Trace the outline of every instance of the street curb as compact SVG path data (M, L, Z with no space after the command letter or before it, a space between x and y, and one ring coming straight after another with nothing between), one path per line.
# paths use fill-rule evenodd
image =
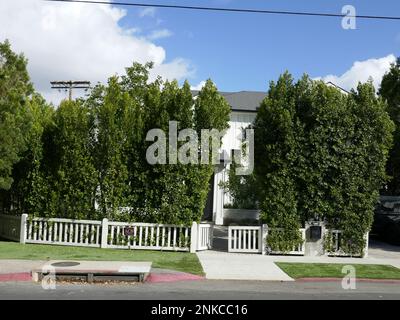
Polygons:
M205 277L187 273L150 273L147 278L145 282L148 283L165 283L169 282L190 281L194 281L205 280ZM4 274L0 274L0 282L28 282L32 281L31 273L8 273Z
M30 273L8 273L6 274L0 274L0 282L25 282L32 281L32 278Z
M376 279L360 278L356 278L357 283L358 282L375 283L396 284L400 284L400 279ZM300 278L294 280L297 282L340 282L344 279L342 278L320 278L317 277L313 278Z
M148 283L165 283L170 282L189 281L194 281L205 280L205 277L192 274L188 273L150 273L147 278L145 282Z

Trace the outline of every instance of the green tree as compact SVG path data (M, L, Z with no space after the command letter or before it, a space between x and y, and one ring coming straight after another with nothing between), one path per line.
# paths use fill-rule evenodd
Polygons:
M97 186L97 177L93 158L92 123L89 110L83 103L83 101L78 100L76 101L63 101L57 109L54 120L55 124L47 152L53 151L53 161L52 168L48 171L53 173L53 189L50 201L52 201L55 209L54 214L62 217L75 219L84 218L89 219L95 217L94 205L95 203L95 193Z
M378 198L378 191L386 179L385 166L389 148L391 144L393 125L386 111L385 103L376 97L372 83L358 85L358 90L346 95L320 81L312 81L306 75L295 84L290 74L285 73L276 84L272 83L267 97L260 107L255 124L255 139L256 143L255 162L256 173L261 187L261 202L262 219L271 226L283 228L288 231L286 236L281 234L275 239L280 247L288 250L300 240L295 231L308 220L317 219L326 220L329 227L343 230L344 248L348 253L355 254L361 253L365 241L363 236L371 227L374 206Z
M295 131L302 131L295 119L296 106L295 99L296 95L291 74L286 73L280 77L277 83L271 82L268 94L258 111L254 126L255 132L255 172L259 186L261 216L261 220L266 223L272 228L284 228L285 241L281 241L278 235L270 234L269 239L269 245L276 250L288 251L300 242L301 238L298 231L301 225L298 210L298 192L295 181L295 167L298 143Z
M30 96L33 94L33 87L26 68L27 62L23 55L19 55L13 52L9 42L0 43L0 189L6 190L10 189L13 181L12 176L12 171L13 165L19 161L21 153L26 149L26 137L29 130L30 120L27 104Z
M386 188L383 189L383 192L389 195L400 195L400 58L398 58L397 63L392 65L390 71L383 77L379 94L388 102L388 111L392 120L395 124L396 128L394 135L394 144L390 152L390 156L387 163L387 174L391 177L387 184Z
M26 150L21 154L19 162L14 165L12 173L13 183L9 191L6 192L8 201L8 208L12 208L17 212L45 216L49 215L49 204L48 197L50 188L47 170L44 166L44 143L43 139L45 131L52 126L54 113L52 106L48 105L40 95L34 94L27 104L28 111L31 116L31 123L29 131L26 138Z
M145 216L141 216L139 220L148 219L166 223L189 224L193 221L200 221L202 216L208 192L209 182L213 172L213 164L183 164L179 163L164 165L158 164L150 166L147 162L142 165L145 169L147 185L145 186L146 202ZM146 117L145 126L147 130L159 128L168 133L169 121L178 121L178 129L195 129L200 137L201 129L216 129L221 131L227 128L228 124L230 108L226 101L220 96L214 84L209 80L194 101L190 90L190 86L186 81L180 89L176 81L163 83L163 89L158 92L159 84L152 87L146 100ZM179 141L178 148L182 146L187 141ZM150 145L146 144L145 149ZM145 159L145 152L142 157Z
M121 207L125 204L124 197L127 191L128 175L126 150L128 141L126 119L128 115L127 108L130 105L129 96L122 91L116 76L109 79L107 88L103 88L104 94L102 97L102 102L95 111L96 133L94 152L99 185L97 198L102 216L104 217L113 218Z

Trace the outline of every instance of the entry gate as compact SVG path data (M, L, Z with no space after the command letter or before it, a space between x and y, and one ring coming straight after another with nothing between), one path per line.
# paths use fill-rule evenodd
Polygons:
M200 223L199 225L198 223L197 243L197 251L202 251L212 249L213 231L213 224L207 223Z

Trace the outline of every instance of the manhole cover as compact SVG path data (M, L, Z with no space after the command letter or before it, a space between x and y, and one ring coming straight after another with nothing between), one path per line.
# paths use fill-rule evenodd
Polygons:
M51 264L52 266L59 267L70 267L79 265L81 263L75 262L58 262Z

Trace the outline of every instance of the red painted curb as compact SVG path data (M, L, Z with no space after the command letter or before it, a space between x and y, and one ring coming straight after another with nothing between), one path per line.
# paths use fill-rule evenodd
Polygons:
M396 284L400 284L400 280L396 279L376 279L360 278L356 278L356 281L359 282L381 283ZM340 282L344 279L340 278L299 278L294 281L301 282Z
M7 282L14 281L18 282L23 281L32 281L32 278L30 273L11 273L7 274L0 274L0 282Z
M151 283L156 283L186 281L191 281L204 280L205 278L201 276L191 274L187 273L152 273L147 277L146 282Z

